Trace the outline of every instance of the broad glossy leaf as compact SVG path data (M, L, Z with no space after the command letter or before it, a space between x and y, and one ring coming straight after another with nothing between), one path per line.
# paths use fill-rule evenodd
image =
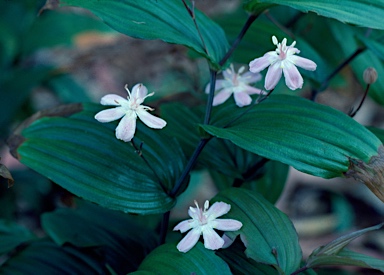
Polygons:
M150 129L139 122L134 140L137 148L141 148L141 152L137 152L130 143L125 143L115 138L114 130L117 123L100 123L93 118L96 112L102 110L99 105L87 104L66 106L54 110L50 113L40 114L41 118L28 125L9 140L12 145L14 155L18 157L22 163L42 174L71 192L79 196L108 208L141 214L160 213L166 212L176 203L166 192L172 188L175 181L180 175L185 163L185 158L176 141L157 130ZM150 168L140 155L143 155L151 166ZM68 117L57 117L61 115L72 115Z
M215 170L220 173L233 179L237 178L241 180L251 181L255 178L255 173L260 172L256 175L260 176L262 171L255 171L263 166L258 167L258 163L262 160L262 158L233 144L229 141L212 138L204 148L198 159L198 166L205 168ZM203 120L203 115L200 108L189 108L181 104L175 103L162 105L161 109L162 117L168 122L167 126L164 130L169 136L173 136L178 140L187 156L191 156L197 145L200 139L197 125Z
M384 129L380 129L375 127L367 127L367 129L371 131L373 133L383 142L384 142Z
M156 234L152 231L139 224L140 217L136 217L116 211L110 210L88 203L77 201L78 208L74 209L59 209L53 212L42 215L42 226L44 230L58 245L62 246L69 243L77 247L99 247L104 251L103 255L106 262L119 274L124 274L135 271L141 262L148 253L157 246L158 242Z
M192 274L190 273L199 274L232 274L227 264L212 251L205 248L202 243L198 242L191 250L186 253L179 252L176 248L176 244L169 243L160 246L150 253L145 259L140 266L138 272L132 274Z
M50 240L40 240L32 243L9 259L1 267L2 274L36 274L37 271L40 274L107 274L107 269L104 264L91 249L81 251L70 246L62 247L59 246Z
M21 244L30 241L35 240L36 236L31 232L24 227L12 222L6 220L0 219L0 255L11 251Z
M381 23L381 21L384 16L384 3L380 0L322 0L324 1L302 0L251 0L246 3L244 7L247 11L258 11L260 5L271 4L284 5L305 12L313 12L319 15L336 19L342 22L353 24L376 29L384 29L384 27Z
M107 24L117 31L136 38L145 39L160 39L166 42L171 43L184 45L194 50L203 56L207 58L214 67L219 68L218 62L222 59L229 47L223 31L218 25L198 10L194 9L196 19L204 44L203 43L191 17L181 0L154 1L150 0L146 1L126 0L84 0L80 2L76 0L61 0L62 5L73 5L88 9L103 20Z
M230 140L237 145L258 155L290 165L303 172L317 176L328 178L341 176L348 171L351 159L361 160L366 163L370 161L372 157L377 156L379 148L382 144L371 132L346 115L336 110L299 97L284 95L273 95L258 105L245 108L235 108L230 104L225 104L214 110L212 117L212 125L200 125L204 130L217 137ZM235 117L239 118L230 124Z
M228 248L219 250L216 254L224 260L229 266L233 274L248 274L269 275L275 275L279 274L278 271L271 266L259 263L246 256L244 252L245 248L241 241L236 239L234 243Z
M224 217L237 220L243 223L243 227L239 230L235 232L225 232L232 240L240 233L241 239L247 248L245 251L246 255L257 262L273 266L288 275L299 268L302 255L298 241L298 237L293 225L287 216L256 192L241 188L231 188L221 192L213 198L212 204L215 201L223 201L231 205L231 209Z

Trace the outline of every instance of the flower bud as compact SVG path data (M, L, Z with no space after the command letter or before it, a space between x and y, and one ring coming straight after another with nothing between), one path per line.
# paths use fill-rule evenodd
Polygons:
M365 82L365 83L369 84L373 84L377 80L378 76L377 72L373 67L369 67L364 71L363 76L363 78Z

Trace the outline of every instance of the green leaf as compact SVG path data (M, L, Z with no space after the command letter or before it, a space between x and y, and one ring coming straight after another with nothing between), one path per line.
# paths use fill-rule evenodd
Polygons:
M275 161L268 161L265 165L264 169L261 169L260 174L261 174L260 178L256 179L256 180L249 183L245 183L243 186L246 188L257 191L259 193L266 199L273 204L276 203L283 191L285 185L289 170L289 166L279 162Z
M28 125L20 134L20 130L9 140L14 156L18 157L22 163L42 174L71 192L79 196L108 208L128 212L143 214L163 213L171 209L175 202L166 192L172 189L174 183L180 175L186 160L176 141L168 137L158 130L153 130L138 122L136 134L134 139L137 147L142 149L137 153L130 143L125 143L115 138L114 129L117 123L100 123L93 118L96 112L101 110L101 106L89 104L64 106L53 111L35 115L39 118L28 126L31 121L24 122ZM139 156L143 155L151 167ZM74 114L69 117L56 117L70 114Z
M380 0L322 0L324 1L302 0L250 0L243 6L248 12L258 11L260 5L272 4L283 5L305 12L313 12L319 15L336 19L342 22L358 25L375 29L384 29L384 27L381 23L381 21L384 16L384 3Z
M384 260L380 260L372 257L351 251L345 248L350 242L364 234L371 231L380 229L383 227L384 223L354 232L351 233L334 240L326 245L318 248L312 252L307 261L306 266L310 268L322 266L339 265L346 265L357 266L376 269L384 271Z
M73 5L88 9L103 20L107 24L117 31L136 38L145 39L160 39L166 42L171 43L184 45L194 50L208 59L215 68L220 69L218 63L222 59L229 48L224 32L219 26L201 12L195 8L194 13L201 37L190 15L181 0L154 1L152 0L145 1L127 0L84 0L80 2L75 0L61 0L62 5Z
M36 236L31 232L25 228L15 223L6 220L0 219L0 255L11 251L21 244L31 241L36 239Z
M369 130L377 136L381 141L382 142L384 142L384 129L380 129L375 127L367 127L368 131Z
M176 244L165 244L157 248L149 254L140 266L138 272L132 274L192 274L190 273L199 274L232 274L228 266L220 257L216 256L214 252L205 248L202 243L198 242L191 250L186 253L179 252L176 248Z
M324 254L325 255L330 255L337 254L346 246L352 241L357 238L368 232L382 228L384 225L384 223L374 226L351 233L338 238L331 242L326 245L319 248L314 251L311 256L315 256Z
M70 246L61 247L49 240L39 240L32 243L4 263L1 267L2 274L34 274L38 271L39 274L108 274L103 262L99 261L96 255L92 255L92 250L85 250L81 251Z
M284 95L273 95L258 105L245 108L236 108L228 103L214 110L212 117L212 125L201 125L202 128L210 134L220 138L228 139L237 145L258 155L290 165L303 172L317 176L328 178L341 176L348 171L351 158L367 162L373 157L378 155L378 150L382 143L371 132L346 115L336 110L299 97ZM238 119L231 123L234 118Z
M157 246L158 242L157 237L153 231L139 225L139 217L135 217L124 213L106 209L87 203L77 201L78 208L74 209L59 209L53 212L42 215L42 226L45 232L60 246L69 243L77 247L101 247L104 252L105 261L119 274L125 274L136 270L141 262L149 252Z
M219 250L215 253L224 260L229 266L233 274L249 274L268 275L279 274L278 271L271 266L263 264L258 263L250 258L247 257L244 252L245 248L240 241L236 240L229 248Z
M298 240L297 234L291 222L288 217L260 195L255 192L241 188L231 188L221 192L213 198L212 204L216 201L223 201L231 205L231 210L226 214L226 218L234 219L243 223L242 228L235 232L225 232L226 235L233 239L239 234L246 247L245 254L250 258L257 262L273 266L277 269L289 274L299 268L302 255Z
M231 178L232 182L236 178L243 181L250 181L261 176L261 171L262 165L258 165L263 158L241 148L228 141L214 138L209 141L209 142L204 148L198 159L198 167L211 169ZM161 105L161 110L162 116L167 122L167 126L164 130L169 136L173 136L178 140L186 155L190 157L195 149L200 139L197 124L204 119L200 108L189 108L181 104L175 103Z

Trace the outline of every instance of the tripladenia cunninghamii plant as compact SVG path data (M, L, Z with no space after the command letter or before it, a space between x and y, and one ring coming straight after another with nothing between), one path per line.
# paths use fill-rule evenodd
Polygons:
M27 106L28 92L39 85L79 91L70 78L48 79L63 69L41 68L28 71L34 50L62 43L65 37L70 45L96 30L127 35L149 44L159 39L166 43L184 46L168 51L186 55L184 59L171 59L177 69L184 61L190 65L185 76L162 65L167 74L162 88L154 78L143 75L138 81L125 86L126 98L117 91L106 91L93 102L94 91L84 91L86 100L41 111L14 127L7 141L13 156L23 164L42 175L32 174L39 182L50 181L67 190L66 206L42 215L40 223L46 237L40 238L16 224L0 219L0 249L4 273L123 274L139 272L163 274L297 274L330 265L350 265L384 271L384 259L378 259L348 250L345 245L363 234L383 228L381 224L347 234L314 250L310 256L304 259L295 225L285 211L274 206L284 189L289 166L307 174L327 179L341 177L353 178L364 184L384 203L384 135L379 128L367 128L353 119L368 95L380 105L384 105L384 48L380 39L383 33L384 2L377 0L366 2L354 0L304 1L251 0L242 2L233 10L210 17L200 10L200 1L164 0L61 0L57 6L37 0L15 1L0 3L1 10L8 10L27 22L25 28L9 15L0 17L1 41L6 42L0 57L0 68L6 72L0 79L6 99L0 102L5 117L0 123L3 127L29 114L13 112L9 107ZM317 101L320 94L335 87L348 95L351 79L356 90L365 92L348 114ZM73 9L62 8L68 5L88 10L81 18L92 21L76 21ZM0 164L2 177L13 183L12 169ZM69 35L53 41L47 33L56 33L56 28ZM23 35L29 32L40 36L31 44ZM9 93L22 90L23 103L18 101ZM64 23L73 21L76 30L69 31ZM156 62L149 57L140 67ZM75 95L63 102L77 102ZM13 48L19 41L23 41L23 45ZM126 49L133 55L136 49Z

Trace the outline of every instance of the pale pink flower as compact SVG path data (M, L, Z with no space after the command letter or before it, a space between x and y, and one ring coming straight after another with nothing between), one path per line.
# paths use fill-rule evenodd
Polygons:
M257 73L247 72L242 75L245 69L244 66L239 69L237 73L235 72L232 63L230 67L223 72L224 79L216 81L215 91L219 91L215 96L213 100L213 106L215 106L223 103L233 94L237 106L242 107L251 104L252 99L249 95L255 94L259 94L263 92L262 90L256 88L249 85L258 81L261 79L261 74ZM206 93L209 93L210 85L209 83L206 88Z
M136 120L138 116L142 122L151 128L160 129L166 126L166 122L162 119L152 115L147 111L151 111L155 110L147 106L141 105L147 97L151 96L155 93L148 94L147 88L142 84L136 84L130 92L126 84L125 88L128 93L127 99L115 94L110 94L103 96L100 103L103 105L112 105L117 107L101 111L95 115L95 119L102 123L109 122L122 118L116 129L116 138L128 142L133 138L136 128Z
M258 73L269 66L266 76L265 83L265 90L272 90L276 86L282 75L283 72L284 74L286 85L292 90L294 90L302 87L303 83L303 79L296 66L300 67L307 70L314 71L317 66L314 62L308 59L295 55L297 53L301 52L295 47L296 41L294 41L290 46L286 46L287 40L285 37L280 44L274 35L272 38L273 44L277 46L277 50L268 52L262 57L255 59L249 63L250 71L254 73Z
M239 230L242 226L241 222L231 219L216 219L219 217L229 212L231 207L229 204L222 202L215 202L209 209L209 201L207 200L204 205L204 211L199 207L197 202L195 201L196 208L190 207L188 213L192 219L181 222L173 228L174 231L180 230L181 234L191 229L191 231L181 240L177 246L177 249L181 252L187 252L197 243L201 235L203 235L204 243L205 248L213 250L216 250L223 247L225 241L213 230L216 229L223 231L234 231Z

